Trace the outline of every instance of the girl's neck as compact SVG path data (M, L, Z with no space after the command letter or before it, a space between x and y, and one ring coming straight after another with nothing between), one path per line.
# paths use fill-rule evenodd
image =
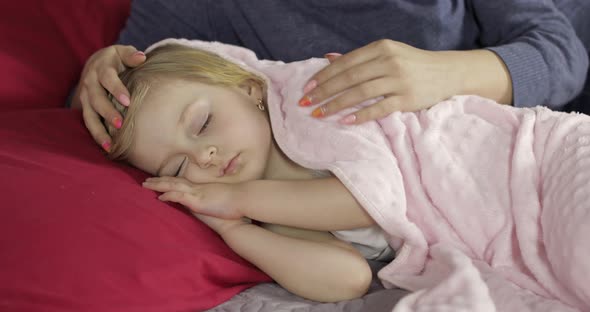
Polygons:
M306 179L312 179L313 176L310 170L297 164L287 157L278 146L278 145L273 138L270 151L269 153L267 165L263 179L272 180L283 180Z

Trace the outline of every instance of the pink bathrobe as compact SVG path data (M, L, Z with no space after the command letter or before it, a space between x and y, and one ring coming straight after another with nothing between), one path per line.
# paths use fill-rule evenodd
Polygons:
M590 245L585 241L590 235L590 116L559 113L542 108L518 109L475 96L456 96L429 109L415 113L394 113L382 119L355 126L342 126L336 121L351 110L323 119L310 118L311 108L297 106L303 86L312 75L328 63L324 58L286 64L281 62L258 60L250 50L224 44L170 39L157 44L179 43L215 52L268 79L268 107L275 139L288 157L304 167L331 171L350 191L385 232L392 245L403 242L394 260L377 274L386 287L400 287L413 291L396 305L395 311L590 311Z

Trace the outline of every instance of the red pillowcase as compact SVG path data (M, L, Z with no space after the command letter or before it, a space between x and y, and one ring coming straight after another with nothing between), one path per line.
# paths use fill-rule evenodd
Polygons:
M130 0L12 0L14 1L0 1L0 69L0 110L58 107L63 107L72 87L77 83L84 62L95 51L114 42L123 26L130 10Z
M238 292L257 283L269 281L268 277L231 251L213 231L183 210L174 208L158 201L155 193L140 186L146 175L138 170L106 160L85 129L79 112L62 109L4 112L0 116L0 249L0 311L123 311L127 312L196 311L210 308L228 299Z

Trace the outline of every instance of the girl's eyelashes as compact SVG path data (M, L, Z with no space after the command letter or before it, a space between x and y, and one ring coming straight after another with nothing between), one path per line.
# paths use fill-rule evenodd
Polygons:
M199 134L200 134L206 130L209 124L212 117L212 115L210 114L208 114L205 122L201 128L199 132Z
M189 130L192 136L197 136L204 132L208 127L212 118L212 115L208 113L207 115L201 114L203 115L197 116L195 117L193 122L190 123L190 127Z
M178 177L181 173L184 166L187 160L187 157L184 157L178 168L173 176L176 177Z

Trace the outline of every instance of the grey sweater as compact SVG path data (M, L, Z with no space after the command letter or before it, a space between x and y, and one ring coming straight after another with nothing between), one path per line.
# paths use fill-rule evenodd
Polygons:
M521 107L544 105L559 110L582 90L588 68L588 54L567 17L549 0L342 0L174 0L135 0L126 26L120 35L119 44L130 44L142 49L159 40L171 37L217 41L244 46L254 51L259 58L292 61L321 56L329 52L344 53L379 39L387 38L403 42L418 48L432 50L464 50L486 48L498 54L508 67L513 83L513 105ZM571 14L581 15L578 6L587 12L590 8L588 0L562 0L554 2L567 4ZM587 39L590 30L578 29L578 35Z

